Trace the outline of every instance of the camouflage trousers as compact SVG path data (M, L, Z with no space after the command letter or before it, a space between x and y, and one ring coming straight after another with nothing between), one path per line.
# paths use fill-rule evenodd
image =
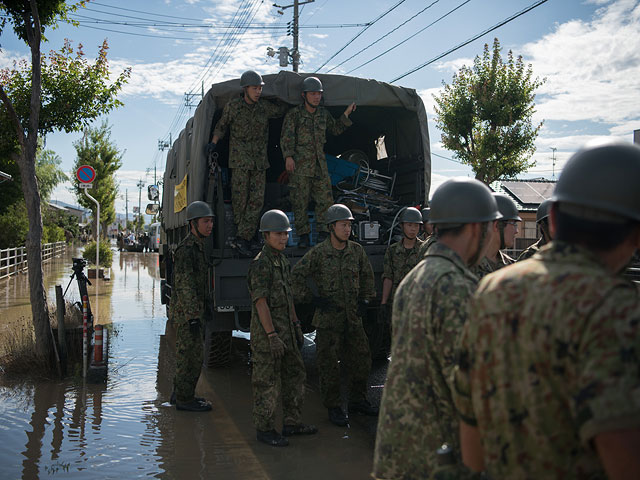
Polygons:
M194 398L195 390L200 374L203 361L203 340L201 332L194 334L187 323L182 323L177 325L176 341L176 368L174 380L174 389L177 401L182 403L190 401Z
M308 205L311 198L315 201L316 224L318 231L327 231L326 222L326 211L334 202L332 193L330 177L324 175L316 167L316 176L312 177L308 177L295 174L291 174L289 183L290 189L290 199L294 216L296 235L310 234L310 227L307 214Z
M299 350L295 348L287 350L281 359L273 359L271 352L262 352L252 351L253 420L256 430L267 431L275 428L275 418L278 399L281 394L283 410L283 423L287 425L295 425L301 422L305 389L304 384L306 377L305 367Z
M367 337L361 323L357 324L351 323L343 330L339 330L328 328L316 328L317 365L319 373L320 387L323 398L323 403L326 408L340 407L341 403L340 390L340 364L346 368L350 378L349 402L357 402L366 400L366 395L371 367L371 356Z
M264 195L266 180L266 170L249 170L234 168L232 172L231 186L232 202L234 221L237 225L237 236L241 237L246 240L251 240L255 233L258 224L258 220L264 204Z

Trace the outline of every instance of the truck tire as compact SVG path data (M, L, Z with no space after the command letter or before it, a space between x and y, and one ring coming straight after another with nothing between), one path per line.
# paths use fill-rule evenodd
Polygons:
M207 352L208 350L207 361L207 367L212 368L225 366L230 363L232 342L232 331L223 331L221 332L211 332L208 339Z

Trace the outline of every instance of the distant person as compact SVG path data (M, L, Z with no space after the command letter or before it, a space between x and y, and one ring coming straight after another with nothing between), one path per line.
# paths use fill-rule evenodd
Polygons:
M640 475L640 297L638 287L620 274L640 245L640 147L631 144L611 142L589 146L578 151L566 162L551 198L550 225L554 240L531 257L483 278L477 291L460 339L459 364L454 373L453 398L459 414L463 461L474 471L485 471L489 479L639 479Z
M250 70L241 74L240 83L243 90L242 96L234 98L225 105L222 116L215 126L211 142L208 146L208 152L212 153L218 150L218 143L229 131L229 159L228 164L231 171L231 192L234 221L237 226L237 233L231 244L241 255L247 257L251 256L251 242L255 234L259 216L263 208L266 179L266 170L270 167L267 155L269 120L283 116L289 107L286 103L268 101L261 98L264 83L262 78L257 72Z
M517 260L518 261L524 260L529 258L539 251L543 246L550 242L552 238L549 226L549 209L552 202L548 199L541 202L537 210L536 221L537 226L540 233L540 238L521 253Z
M337 121L320 103L323 93L323 85L317 77L308 77L303 80L302 89L303 104L293 108L287 112L283 123L281 137L281 148L289 176L290 196L294 217L295 229L299 239L298 244L299 248L307 248L310 243L309 235L311 231L307 213L308 205L311 198L315 203L316 223L319 233L318 244L328 236L326 224L326 211L333 203L332 189L324 149L327 134L338 135L344 132L352 123L348 116L356 109L355 102L349 105Z
M286 446L289 442L285 437L293 435L316 434L316 426L302 424L302 406L304 401L306 372L300 350L304 343L304 337L294 305L290 274L290 261L281 253L286 247L291 226L287 217L281 210L271 210L262 215L259 229L264 238L264 246L250 265L247 277L248 287L252 301L251 331L253 405L253 418L257 433L257 440L272 446ZM278 402L282 397L283 419L282 435L275 430L275 419Z
M211 410L211 404L202 398L195 397L195 390L200 374L203 358L203 336L205 307L209 297L208 286L208 262L203 241L212 233L214 213L206 202L194 201L187 208L186 214L189 226L189 233L179 244L174 255L174 283L171 298L171 317L176 327L176 371L174 381L174 389L176 408L184 411L202 412Z

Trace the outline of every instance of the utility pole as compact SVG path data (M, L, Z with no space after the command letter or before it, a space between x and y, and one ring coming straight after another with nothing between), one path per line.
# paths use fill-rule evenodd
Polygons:
M141 191L144 185L144 183L142 179L140 179L136 186L138 187L139 191L139 196L138 215L138 219L137 219L135 228L136 236L137 238L139 225L140 224L141 212Z
M125 231L127 230L128 226L128 189L126 189L125 192Z
M557 149L556 147L550 147L552 151L552 180L555 180L555 168L556 160L555 153Z
M300 60L299 45L299 6L314 2L314 0L308 0L304 1L294 0L292 5L283 5L273 4L274 7L279 8L278 13L283 15L285 9L293 7L293 23L291 32L293 37L293 48L289 55L288 49L285 47L280 47L279 50L280 66L288 66L288 59L282 57L286 55L291 57L293 71L298 72ZM268 50L268 54L271 56L275 56L275 51L272 49Z

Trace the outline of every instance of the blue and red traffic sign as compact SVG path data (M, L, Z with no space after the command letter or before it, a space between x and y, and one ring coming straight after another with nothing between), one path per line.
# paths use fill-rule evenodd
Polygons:
M93 167L89 165L82 165L77 169L76 176L78 180L82 183L92 183L95 179L96 173Z

